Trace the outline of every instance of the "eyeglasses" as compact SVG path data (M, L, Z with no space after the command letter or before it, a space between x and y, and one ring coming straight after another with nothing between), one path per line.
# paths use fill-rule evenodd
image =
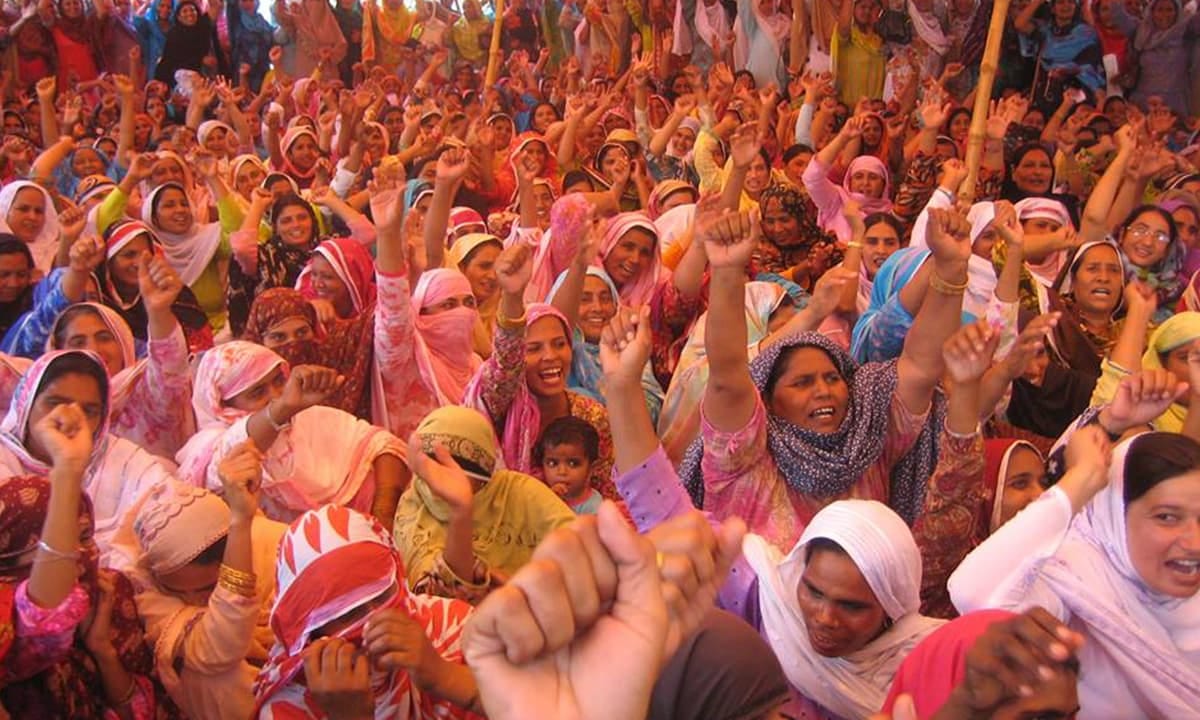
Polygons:
M1127 228L1126 233L1135 240L1140 240L1149 237L1153 238L1158 243L1164 245L1169 244L1171 240L1171 236L1166 232L1160 230L1156 230L1144 224L1141 223L1132 225Z

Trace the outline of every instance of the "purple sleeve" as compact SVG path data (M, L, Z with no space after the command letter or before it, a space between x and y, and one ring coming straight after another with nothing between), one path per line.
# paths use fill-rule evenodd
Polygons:
M14 621L15 629L13 643L0 669L0 683L9 683L27 679L65 659L75 639L75 631L86 615L91 604L84 588L76 584L60 605L54 608L41 608L28 596L28 581L24 581L17 587L14 599Z

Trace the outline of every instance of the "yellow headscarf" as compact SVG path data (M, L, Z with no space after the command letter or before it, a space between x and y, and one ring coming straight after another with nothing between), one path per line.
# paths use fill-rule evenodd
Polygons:
M1164 367L1161 360L1163 356L1182 346L1200 338L1200 312L1188 312L1178 313L1167 320L1152 333L1149 339L1147 348L1142 358L1142 369L1160 369ZM1181 432L1188 408L1178 403L1174 403L1161 415L1152 424L1157 431ZM1178 378L1184 382L1188 378Z
M486 359L491 356L493 349L492 340L501 293L497 291L487 300L477 301L478 319L472 334L472 348L481 358ZM471 233L461 237L453 243L446 255L446 266L460 271L464 270L463 264L475 249L489 242L495 242L503 249L503 243L497 236L485 233Z

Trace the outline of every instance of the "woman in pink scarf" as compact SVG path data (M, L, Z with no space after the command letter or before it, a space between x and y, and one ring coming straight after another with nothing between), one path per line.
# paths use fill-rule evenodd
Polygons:
M372 689L363 697L341 694L338 702L372 702L369 717L408 720L479 718L476 686L461 653L462 632L473 608L463 601L408 593L404 566L390 539L390 533L370 518L345 507L327 505L299 517L282 539L277 566L277 597L270 620L277 641L255 684L256 710L253 717L268 720L292 720L329 717L328 697L313 692L307 687L327 672L334 673L338 656L354 650L354 664L365 663ZM413 649L393 647L393 638L408 636L426 644L425 652L412 652L422 660L411 665L397 663L389 652L407 656ZM388 630L415 624L420 631L411 635Z
M658 242L657 228L648 215L640 211L621 213L610 220L604 235L597 263L602 265L619 290L621 304L632 307L639 307L649 303L660 285L662 270Z
M318 301L314 304L322 320L334 317L345 319L355 317L366 312L374 307L377 293L374 261L368 251L358 241L351 238L335 238L321 243L316 249L306 268L300 274L296 287L307 299Z
M861 155L853 159L845 170L840 187L829 178L836 160L844 148L853 140L862 136L863 118L855 117L848 120L838 135L815 155L801 177L818 211L818 222L822 229L835 233L842 244L852 241L852 230L842 214L842 208L848 199L858 202L864 216L879 212L892 212L890 173L885 163L874 155Z
M421 275L413 294L412 300L415 319L414 353L421 377L428 391L435 396L438 405L461 404L468 384L482 362L472 349L472 332L478 316L470 283L459 271L441 268L427 271Z
M405 447L395 436L346 412L319 404L344 381L335 371L317 366L300 366L289 370L287 363L273 351L252 343L236 341L214 348L203 357L196 371L193 405L200 430L177 455L182 481L214 490L221 489L218 468L222 460L249 439L264 455L261 505L269 518L287 523L306 510L331 502L371 512L389 525L401 491L407 486L410 476L403 462Z

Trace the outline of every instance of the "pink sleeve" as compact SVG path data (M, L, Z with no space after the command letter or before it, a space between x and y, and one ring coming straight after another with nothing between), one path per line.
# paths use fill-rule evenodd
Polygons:
M437 405L436 398L423 382L416 359L414 338L415 334L408 279L404 274L391 275L377 272L377 303L375 313L374 349L376 366L381 369L380 373L388 417L389 430L399 437L406 439L423 417Z
M376 241L377 236L375 226L368 220L364 217L359 217L347 223L352 238L364 246L372 246Z
M806 168L802 176L802 180L811 198L818 209L820 215L826 217L836 217L841 210L842 198L835 185L828 177L831 168L821 163L815 156Z
M65 659L75 639L75 631L89 611L90 602L84 588L77 583L60 605L54 608L41 608L28 596L28 580L18 584L14 599L14 637L12 645L0 668L0 684L15 682L29 678Z
M191 407L191 379L187 341L180 326L176 325L175 331L169 337L148 340L148 358L144 375L136 380L120 416L113 420L119 427L133 429L133 439L153 453L172 457L195 432L195 421Z
M716 429L708 420L707 403L701 405L701 434L704 444L704 452L702 464L706 490L718 491L740 478L760 463L767 454L766 439L766 412L761 399L756 399L755 409L745 426L735 432L727 432Z
M520 388L525 369L524 349L525 327L509 330L497 323L494 335L494 353L481 365L471 383L463 404L473 407L488 416L497 427L501 426Z
M258 233L254 230L236 230L230 234L229 239L234 258L245 275L252 276L257 276L258 254Z

